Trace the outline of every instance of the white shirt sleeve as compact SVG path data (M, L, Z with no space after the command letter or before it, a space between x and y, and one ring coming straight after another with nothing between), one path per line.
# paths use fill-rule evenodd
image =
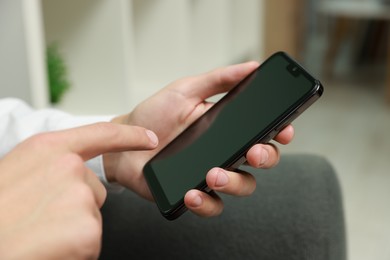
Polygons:
M50 109L34 110L24 102L18 99L12 98L7 98L3 99L0 99L0 159L18 144L32 135L44 132L66 129L104 121L106 122L111 120L112 116L73 116L58 110ZM101 180L109 190L117 190L120 188L115 184L108 184L105 174L103 165L102 154L86 162L86 164Z

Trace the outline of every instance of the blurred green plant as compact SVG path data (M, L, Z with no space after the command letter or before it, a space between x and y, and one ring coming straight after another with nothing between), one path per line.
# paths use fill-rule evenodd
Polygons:
M46 58L48 78L49 89L50 101L53 104L58 104L61 100L64 94L70 87L70 83L67 77L67 71L66 64L64 60L59 51L57 44L50 44L46 50Z

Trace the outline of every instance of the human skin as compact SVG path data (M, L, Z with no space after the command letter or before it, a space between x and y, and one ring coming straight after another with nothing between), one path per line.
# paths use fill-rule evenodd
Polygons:
M86 168L84 162L102 153L144 149L154 149L157 145L157 138L154 133L140 127L120 125L109 123L100 123L64 131L40 134L32 137L21 143L0 161L0 259L94 259L98 257L101 245L102 223L100 209L106 197L106 192L105 188L93 172Z
M147 199L152 200L152 196L147 186L142 170L147 161L204 113L214 104L207 101L207 99L217 94L227 92L259 66L258 62L248 62L217 69L197 76L187 77L173 82L137 106L131 113L114 118L112 122L123 124L143 126L155 132L159 139L159 145L156 149L141 152L135 151L104 155L104 161L108 181L117 182L130 189ZM238 173L218 168L213 168L207 173L206 182L212 190L236 196L248 196L256 189L255 179L251 174L242 172ZM187 208L197 215L207 217L215 216L221 213L224 205L218 196L211 196L198 190L190 190L186 195L184 200ZM278 148L272 144L256 144L248 151L246 158L249 165L258 168L269 168L274 166L278 163L280 156ZM276 142L287 144L292 140L294 133L294 128L290 124L275 137Z
M218 69L198 76L184 78L174 82L137 106L131 113L114 118L111 123L102 123L61 131L38 134L21 143L0 160L0 259L93 259L98 257L101 245L102 223L100 209L106 197L106 190L93 172L86 167L84 162L102 153L107 179L121 184L145 198L153 200L142 173L142 169L146 162L214 104L206 101L210 96L228 91L257 67L259 63L251 62ZM250 173L228 171L218 168L213 168L208 172L206 180L209 187L218 192L239 196L248 196L255 190L256 184L254 177ZM212 196L197 190L189 190L185 197L185 204L192 212L200 216L209 217L221 214L224 205L218 196ZM248 151L246 158L249 165L258 168L270 168L278 163L280 155L276 146L272 144L256 144ZM293 139L293 126L288 126L274 138L280 143L287 144Z

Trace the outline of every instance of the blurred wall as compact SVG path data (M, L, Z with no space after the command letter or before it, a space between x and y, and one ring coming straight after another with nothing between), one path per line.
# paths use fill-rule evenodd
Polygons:
M10 96L18 97L28 102L32 102L29 84L29 79L27 55L23 11L23 0L0 0L0 82L0 98Z
M304 46L305 40L305 12L307 1L303 0L273 0L264 2L265 8L265 22L264 31L265 35L264 40L265 56L268 56L274 52L282 50L288 53L292 56L300 60Z

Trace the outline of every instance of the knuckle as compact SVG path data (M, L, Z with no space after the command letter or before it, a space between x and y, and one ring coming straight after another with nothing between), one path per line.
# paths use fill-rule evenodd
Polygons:
M112 123L106 122L99 122L94 124L96 128L100 129L102 131L113 131L113 127L114 128Z
M256 187L256 181L255 177L251 174L246 172L242 172L238 174L237 174L235 179L236 179L231 187L231 193L236 195L239 196L248 196L252 194L255 191Z
M47 132L49 133L43 133L37 134L27 139L28 144L38 149L46 148L51 148L56 147L57 143L58 143L58 139L55 133Z
M210 205L210 206L206 212L208 213L205 213L209 216L217 216L221 214L223 210L223 204L222 200L218 199L214 205Z
M257 185L255 177L251 174L247 173L244 173L241 178L242 188L240 192L243 196L248 196L252 194L255 190Z
M59 174L60 172L64 175L69 178L75 178L79 179L84 177L85 171L85 167L83 159L78 155L73 153L69 153L62 156L58 159L58 169L60 169Z
M102 226L100 221L95 217L91 216L85 225L85 229L84 236L85 234L84 240L86 245L90 246L91 248L95 248L99 246L100 238L102 234Z
M77 154L69 153L70 154L65 154L61 159L61 164L65 165L63 166L73 171L78 172L81 170L84 171L84 162L82 158L78 155Z
M200 215L209 217L213 216L217 216L221 214L223 210L224 206L224 204L221 198L214 192L210 192L212 193L208 194L203 198L204 202L203 206L200 211L201 211L201 214Z
M93 199L87 186L80 183L77 183L72 186L72 190L68 197L70 203L71 203L70 211L72 211L70 221L67 227L69 231L66 243L72 255L72 259L97 259L100 251L102 231L102 217L96 205L90 205L93 203ZM77 237L77 239L73 238Z
M132 128L128 131L124 132L119 126L111 123L101 122L101 123L94 124L97 129L102 135L107 136L112 143L120 145L124 143L137 143L140 145L145 143L145 140L149 140L146 135L145 130L143 127L137 126L126 126Z
M270 143L268 147L265 148L268 149L269 154L272 155L269 157L274 158L274 165L275 165L279 162L280 158L280 152L279 147L272 143Z
M84 220L82 224L83 228L83 232L79 233L77 248L77 253L78 259L86 259L97 258L100 251L101 243L102 229L102 225L100 221L95 217L90 214L84 218Z
M77 199L78 202L83 205L92 205L96 204L95 201L94 197L93 192L89 186L85 183L83 182L79 182L77 185L75 184L72 189L72 192Z
M108 122L98 122L100 123L95 123L94 126L96 129L96 131L103 134L111 137L115 137L119 135L119 131L118 126Z

